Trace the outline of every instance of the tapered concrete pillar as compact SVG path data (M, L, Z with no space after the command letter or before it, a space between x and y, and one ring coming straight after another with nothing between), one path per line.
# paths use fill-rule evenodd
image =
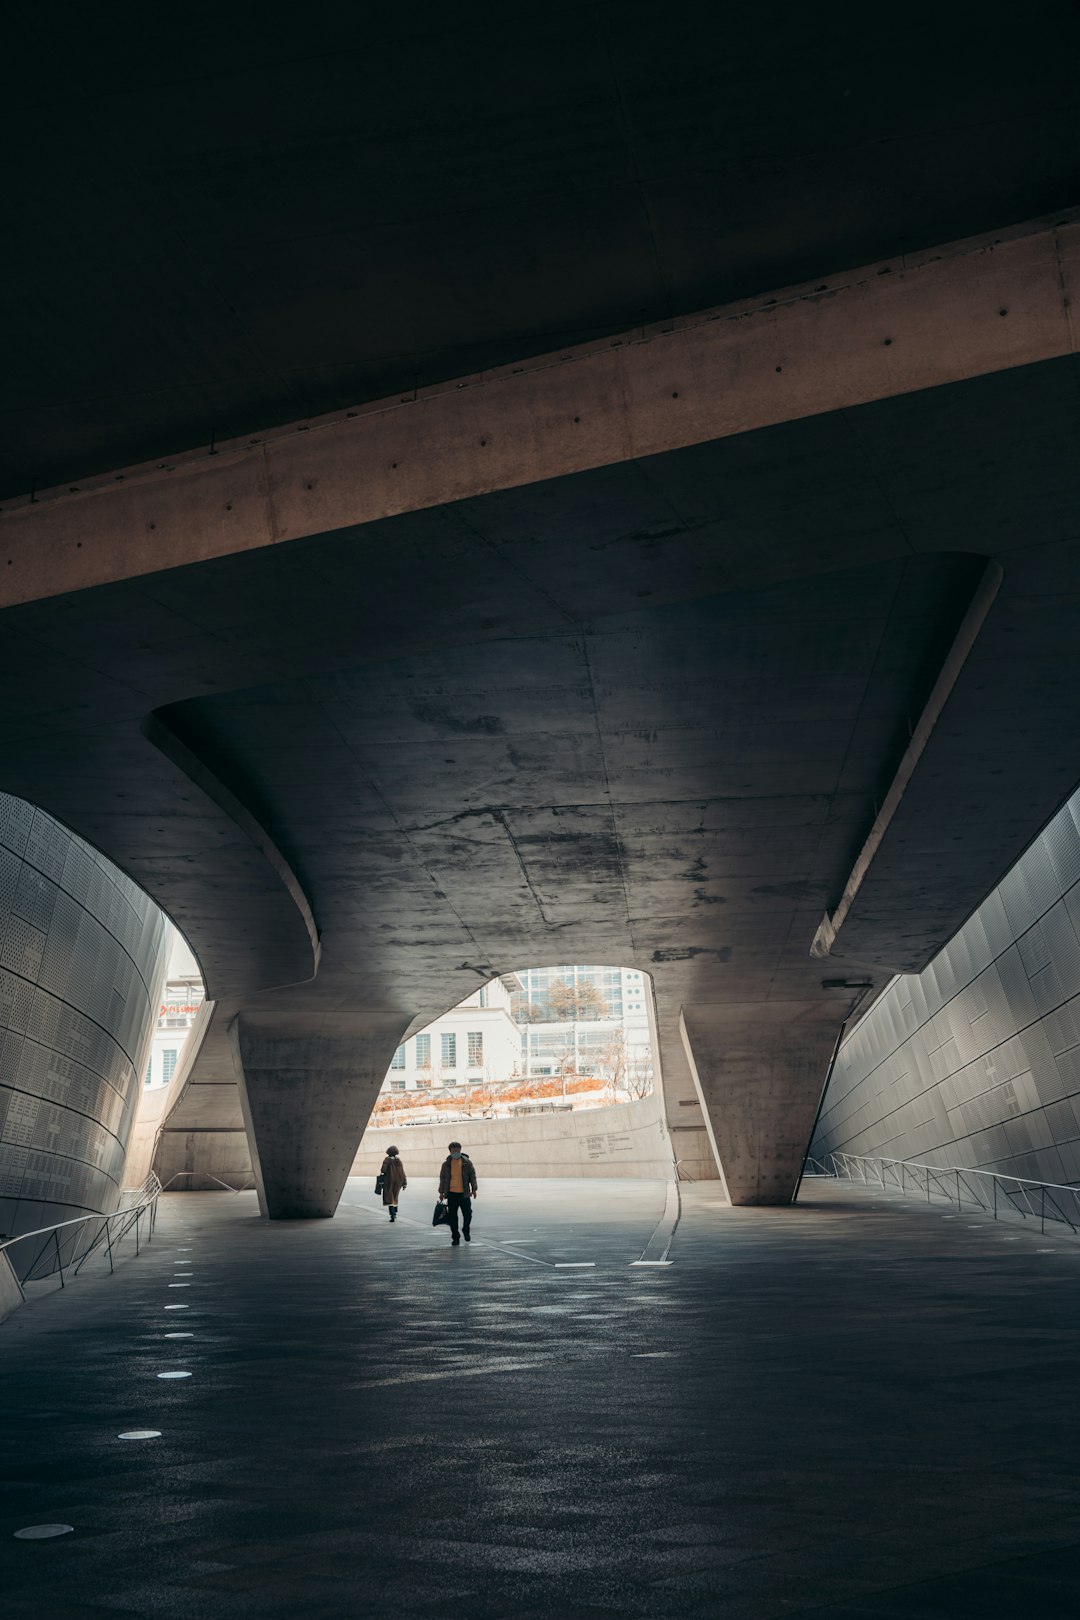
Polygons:
M834 1012L815 1004L777 1002L756 1004L684 1007L680 1024L684 1048L715 1152L733 1205L785 1205L793 1200L840 1027Z
M375 1099L404 1028L400 1015L377 1013L334 1017L331 1033L320 1020L306 1028L295 1023L271 1023L241 1013L230 1025L230 1037L262 1214L272 1219L331 1217L335 1212Z

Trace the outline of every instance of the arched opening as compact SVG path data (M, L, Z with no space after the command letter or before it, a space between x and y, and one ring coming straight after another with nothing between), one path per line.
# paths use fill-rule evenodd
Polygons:
M555 964L523 968L491 979L435 1020L409 1034L396 1049L379 1094L353 1172L365 1176L394 1138L419 1170L429 1170L451 1125L486 1157L489 1176L671 1175L672 1153L662 1107L650 975L640 968L592 964Z

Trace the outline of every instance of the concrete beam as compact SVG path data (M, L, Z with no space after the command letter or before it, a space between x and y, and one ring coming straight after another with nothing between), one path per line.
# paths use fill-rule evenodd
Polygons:
M758 1004L684 1007L680 1023L685 1052L729 1197L733 1205L787 1205L793 1201L837 1040L838 1027L832 1015L818 1003L769 1002Z
M819 961L828 958L879 851L968 658L996 598L1003 578L1003 569L993 559L986 564L960 626L873 823L849 875L836 908L823 916L810 948L810 954ZM925 962L894 961L894 972L920 971Z
M401 1016L390 1013L334 1015L331 1033L323 1033L317 1017L306 1027L241 1014L229 1025L234 1061L262 1214L275 1220L333 1216L377 1094L403 1030Z
M8 502L0 517L0 607L356 526L381 519L1060 357L1078 351L1072 311L1080 280L1080 215L1027 224L841 274L424 390Z

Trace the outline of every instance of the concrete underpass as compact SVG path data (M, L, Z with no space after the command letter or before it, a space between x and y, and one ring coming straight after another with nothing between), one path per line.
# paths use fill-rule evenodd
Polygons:
M15 1620L413 1615L496 1620L1064 1617L1077 1609L1074 1359L1080 1229L1080 196L1077 11L1055 0L1009 19L649 3L485 9L191 6L162 15L26 6L2 22L10 114L0 448L0 1585ZM496 981L593 963L632 975L650 1045L651 1091L566 1102L551 1125L454 1098L424 1126L390 1116L413 1176L393 1226L370 1189L388 1139L373 1111L400 1053ZM431 1224L434 1167L475 1121L476 1241L455 1249ZM174 937L190 947L190 1039L155 1059ZM530 1047L508 1011L513 1075Z

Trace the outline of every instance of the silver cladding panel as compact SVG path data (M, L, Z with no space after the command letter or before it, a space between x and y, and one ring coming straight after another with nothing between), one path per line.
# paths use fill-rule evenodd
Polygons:
M1080 792L1076 793L997 888L922 974L898 977L842 1044L811 1152L818 1156L833 1150L989 1169L1056 1183L1080 1182Z
M155 1020L166 963L167 923L159 908L112 864L46 814L0 792L0 1233L11 1236L88 1212L108 1211L116 1207L129 1133L141 1088L138 1064Z

